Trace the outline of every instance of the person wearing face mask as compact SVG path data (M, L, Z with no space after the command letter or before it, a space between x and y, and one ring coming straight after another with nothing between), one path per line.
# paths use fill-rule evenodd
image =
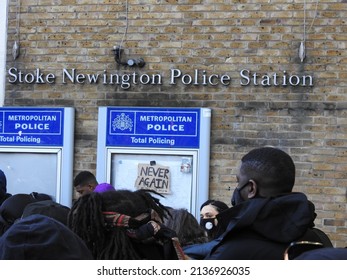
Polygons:
M218 221L216 217L219 213L229 208L228 205L221 201L213 200L208 200L202 204L200 208L200 224L201 226L207 233L209 240L210 241L218 237L223 233L225 229L220 227L218 224Z
M205 258L206 256L217 242L217 238L224 232L225 228L222 228L218 223L217 219L217 215L223 211L229 208L224 202L213 200L208 200L202 204L200 208L200 226L204 229L206 233L208 238L208 242L207 242L185 246L183 248L185 255L191 259L196 259L200 260Z
M217 215L218 224L227 230L218 238L205 259L240 260L281 260L285 250L291 242L303 240L323 243L326 246L332 246L328 237L322 232L318 235L314 229L314 221L316 217L315 208L312 202L310 202L304 193L292 191L295 183L295 166L291 157L282 150L272 147L254 148L242 158L237 177L238 184L231 199L232 207Z

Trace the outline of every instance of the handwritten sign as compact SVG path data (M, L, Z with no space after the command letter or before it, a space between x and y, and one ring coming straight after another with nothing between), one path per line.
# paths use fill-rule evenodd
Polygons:
M166 193L164 194L170 193L170 174L169 167L155 164L156 165L144 164L138 164L138 175L134 186L138 189L146 189L153 190L159 193Z

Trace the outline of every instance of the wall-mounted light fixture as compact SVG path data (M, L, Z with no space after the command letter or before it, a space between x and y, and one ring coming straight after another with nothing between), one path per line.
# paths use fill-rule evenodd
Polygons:
M299 48L299 57L301 62L303 62L305 58L306 54L305 47L305 42L303 41L301 41Z
M144 59L142 58L130 58L126 61L122 61L122 58L121 58L123 50L122 48L118 46L114 46L113 49L114 54L115 58L115 61L120 65L134 67L140 67L140 68L144 67L145 63Z

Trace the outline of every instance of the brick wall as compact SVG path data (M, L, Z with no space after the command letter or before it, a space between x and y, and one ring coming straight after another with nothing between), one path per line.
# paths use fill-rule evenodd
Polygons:
M9 1L8 44L7 69L15 67L29 73L39 68L46 73L54 73L57 77L55 84L6 84L5 106L73 106L76 110L76 124L74 173L84 169L96 171L97 106L130 106L207 107L212 108L211 156L210 167L210 197L226 201L230 206L230 196L236 184L235 175L237 165L241 156L252 148L264 145L271 145L282 148L293 156L297 167L297 177L295 190L305 192L316 205L318 217L316 225L328 233L336 246L346 246L347 226L346 194L347 178L347 67L347 49L346 1L306 1L306 14L304 10L304 1L264 0L181 0L129 0L126 14L126 1L108 0L21 0L19 33L21 49L20 57L14 61L11 55L11 49L16 36L16 1ZM145 68L135 69L138 73L159 74L166 78L162 85L136 85L125 91L118 85L62 83L61 78L62 69L76 69L80 74L112 72L132 73L134 69L117 65L111 48L116 45L124 47L123 57L143 57L146 62ZM263 75L283 74L310 75L314 76L314 86L284 86L240 85L240 72L244 69ZM195 69L221 75L226 74L232 78L229 86L183 85L180 81L175 85L168 84L168 72L173 68L192 75ZM304 37L306 41L306 58L302 64L298 55L299 46Z

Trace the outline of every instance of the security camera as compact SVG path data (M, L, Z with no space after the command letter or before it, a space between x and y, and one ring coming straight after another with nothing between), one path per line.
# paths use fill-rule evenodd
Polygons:
M145 65L145 61L141 58L137 58L139 59L129 59L127 62L128 66L132 67L133 66L143 67Z

